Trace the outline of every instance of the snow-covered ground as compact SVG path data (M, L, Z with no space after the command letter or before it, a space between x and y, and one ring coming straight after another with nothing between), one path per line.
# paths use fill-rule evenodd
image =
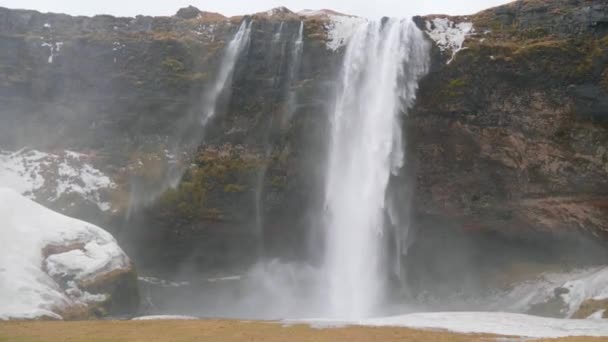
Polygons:
M444 330L457 333L470 334L489 334L536 338L556 338L574 336L608 336L608 321L599 319L591 319L581 320L548 318L514 313L490 312L432 312L428 313L417 313L398 316L365 319L357 321L341 321L322 319L300 320L283 320L285 325L306 323L316 328L329 328L351 326L399 327L428 330Z
M132 320L139 321L144 321L163 320L196 320L199 318L191 316L171 315L156 315L154 316L145 316L133 318Z
M129 269L130 260L110 234L97 226L56 213L28 199L11 189L0 188L0 215L1 219L0 232L0 319L49 317L61 319L56 311L107 299L105 295L88 293L80 288L79 284L120 269ZM47 251L46 256L44 250L51 247L56 251L52 253ZM59 284L56 279L62 278L65 284Z
M419 313L385 318L371 319L362 321L362 325L379 326L393 326L428 329L443 329L460 333L484 333L502 335L541 338L552 338L572 336L608 336L608 321L587 319L588 320L557 319L510 313L472 312L439 312L437 313Z
M467 334L489 334L535 338L556 338L574 336L588 336L603 337L608 336L608 322L600 319L577 320L548 318L511 313L473 312L434 312L432 313L419 313L381 318L374 318L357 321L340 321L319 319L305 320L285 320L281 322L286 325L306 323L316 328L333 328L349 326L400 327L419 329L446 330L451 332ZM173 315L158 315L134 318L133 320L196 320L198 317Z
M76 194L85 200L95 204L103 211L110 210L110 204L102 200L101 190L114 188L115 185L110 178L86 162L86 155L70 151L66 151L56 154L47 153L31 149L23 149L15 152L4 151L0 150L0 187L10 188L32 199L54 202L65 195Z

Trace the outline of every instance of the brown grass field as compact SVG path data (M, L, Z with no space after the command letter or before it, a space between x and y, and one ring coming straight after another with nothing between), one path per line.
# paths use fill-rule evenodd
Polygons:
M225 342L238 341L261 341L265 342L294 341L341 341L356 342L379 341L423 341L427 342L444 341L523 341L518 338L498 338L488 335L462 335L439 331L414 330L401 328L350 327L326 329L317 329L304 325L285 326L279 323L218 320L201 320L199 321L94 321L72 322L41 322L37 321L21 322L0 322L0 342L128 342L166 342L217 341ZM584 341L602 341L607 339L581 338L571 338L558 340L575 342Z

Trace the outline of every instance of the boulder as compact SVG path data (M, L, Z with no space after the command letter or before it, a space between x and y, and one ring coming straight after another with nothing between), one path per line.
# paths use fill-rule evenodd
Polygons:
M127 314L135 312L139 303L135 269L133 264L111 235L97 226L59 214L28 199L13 190L0 187L0 216L3 220L0 236L3 245L0 254L0 319L84 319L116 314Z

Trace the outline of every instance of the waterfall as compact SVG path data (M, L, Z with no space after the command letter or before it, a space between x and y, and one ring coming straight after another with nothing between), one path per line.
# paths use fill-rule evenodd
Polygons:
M283 31L283 30L285 23L286 22L281 21L279 27L278 31L274 34L273 40L273 44L274 43L280 42Z
M198 113L194 116L189 116L179 122L174 144L166 153L170 150L172 158L168 158L168 170L164 180L153 188L147 188L137 183L132 182L128 209L126 219L130 219L132 212L152 203L169 188L175 188L179 185L187 167L175 162L174 157L182 154L184 150L200 144L204 138L204 128L208 122L215 114L217 103L223 91L229 84L237 62L241 54L249 43L252 22L243 21L232 39L226 47L215 81L203 96L203 106L200 118ZM202 130L196 123L203 125Z
M363 22L350 40L346 48L331 120L331 138L325 190L325 224L326 232L324 269L328 282L327 314L332 317L356 319L372 315L382 303L388 272L387 262L382 244L386 211L388 207L386 191L391 174L397 174L403 166L404 156L400 116L414 104L418 81L427 71L429 60L429 47L421 32L411 20L388 19L381 22Z
M285 92L280 88L279 96L285 96L285 100L287 104L281 117L281 124L287 122L294 112L295 98L295 94L291 89L292 84L295 80L301 64L301 57L303 49L303 20L299 25L298 33L294 42L291 53L286 53L287 42L283 42L282 39L285 29L285 23L281 22L277 31L274 35L272 43L271 52L278 48L279 54L278 62L271 60L273 64L268 67L276 66L273 76L273 86L278 87L286 87ZM258 240L258 254L262 255L264 251L263 233L264 229L264 208L263 204L264 188L264 184L268 170L267 162L259 171L257 176L254 194L255 220L255 233ZM274 128L274 119L271 117L266 134L262 142L264 146L264 157L266 161L270 160L273 150L270 137ZM284 68L285 62L289 64ZM286 74L282 72L287 69ZM274 52L269 55L273 56Z
M234 37L228 45L221 63L217 77L212 86L205 95L205 100L201 120L201 125L205 126L207 123L215 114L218 99L225 88L231 79L237 61L241 53L249 43L251 30L251 22L243 21Z
M291 61L288 72L288 87L286 101L286 109L282 121L282 127L285 127L290 121L296 109L297 94L294 88L294 83L297 81L302 59L303 49L304 45L303 40L304 22L301 20L297 37L294 43L292 52Z

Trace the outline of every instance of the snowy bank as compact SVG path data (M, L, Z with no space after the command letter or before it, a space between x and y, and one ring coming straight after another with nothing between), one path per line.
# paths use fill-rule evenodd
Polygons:
M535 338L556 338L574 336L608 336L608 322L594 319L582 320L547 318L520 314L492 312L435 312L433 313L417 313L391 317L367 319L356 321L307 320L306 322L318 328L342 327L352 325L383 327L400 327L416 329L431 329L445 330L456 333L471 334L491 334L507 336L515 336ZM302 323L304 321L283 321L287 324Z
M378 326L394 326L429 329L443 329L459 333L475 333L538 338L555 338L573 336L608 336L608 322L599 320L580 320L547 318L520 314L508 313L473 312L441 312L439 313L422 313L363 321L363 325Z
M508 293L502 296L501 300L497 302L496 308L504 308L509 311L526 312L535 307L548 303L558 303L562 311L553 313L565 318L584 318L596 312L585 313L585 309L589 309L588 305L594 301L598 303L608 300L608 267L594 267L596 268L580 269L565 273L550 273L542 274L539 279L522 283L516 286ZM597 311L608 308L608 304L598 306Z
M102 211L110 210L110 204L103 200L102 191L116 186L109 177L88 163L86 155L70 151L65 151L53 154L31 149L24 149L14 152L0 150L0 187L10 188L32 199L39 201L54 202L66 195L76 195L86 201L94 204Z
M28 199L11 189L0 188L0 216L2 223L0 230L0 240L2 244L0 251L0 319L66 318L64 314L79 312L86 316L89 308L100 306L109 301L119 291L135 291L128 294L137 299L137 291L128 286L129 279L135 275L131 261L110 234L97 226L56 213ZM74 318L85 318L77 314Z

